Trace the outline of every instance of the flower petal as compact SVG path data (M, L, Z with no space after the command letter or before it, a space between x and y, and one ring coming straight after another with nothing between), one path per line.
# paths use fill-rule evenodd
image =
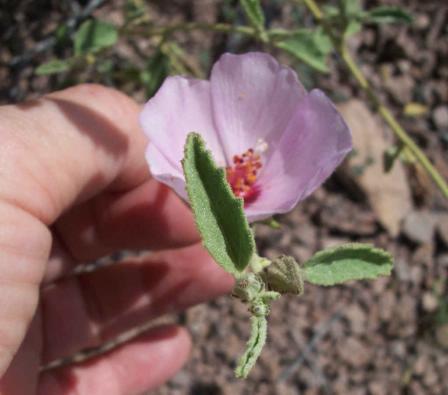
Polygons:
M306 91L298 80L296 73L288 67L281 66L273 57L267 54L253 52L245 55L224 54L214 65L211 75L211 91L213 106L214 118L227 160L231 163L232 155L244 153L248 148L254 148L256 141L261 138L270 143L276 139L279 133L285 129L298 103L305 95Z
M180 197L186 201L188 201L188 197L186 189L186 185L183 173L181 168L176 167L157 149L155 145L149 144L146 153L146 157L147 161L150 165L151 174L159 181L167 185L175 191Z
M140 117L140 123L149 140L148 150L152 152L147 154L147 159L152 173L157 179L159 163L162 157L166 160L161 164L166 170L169 162L171 171L178 170L176 176L183 178L181 162L184 154L184 146L188 133L193 131L201 134L208 146L212 151L217 162L224 165L225 161L218 141L211 108L210 85L209 81L178 77L171 77L166 79L156 95L146 103ZM154 151L158 151L160 155L155 155Z
M246 208L246 213L251 221L267 218L275 213L284 213L289 211L300 201L304 199L323 183L326 178L332 173L352 147L351 136L348 127L334 106L324 93L318 90L313 90L298 106L279 143L277 149L273 152L260 175L259 181L261 188L261 193L255 202Z

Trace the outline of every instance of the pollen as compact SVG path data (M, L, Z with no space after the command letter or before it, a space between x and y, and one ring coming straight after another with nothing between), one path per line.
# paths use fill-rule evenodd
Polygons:
M235 196L243 199L246 206L257 198L260 193L260 187L256 183L259 172L262 167L261 155L266 149L266 143L260 147L259 141L257 142L256 149L250 148L241 155L234 155L232 162L232 165L226 168L226 176L229 183Z

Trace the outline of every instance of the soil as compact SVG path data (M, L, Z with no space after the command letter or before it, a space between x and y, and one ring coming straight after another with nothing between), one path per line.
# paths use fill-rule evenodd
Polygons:
M411 193L411 211L400 224L398 235L393 236L383 226L371 204L372 197L358 185L348 165L334 175L325 185L288 215L280 216L281 229L275 230L260 224L255 230L260 253L268 257L288 253L303 262L318 249L350 241L370 242L387 249L395 256L395 267L391 277L330 288L321 288L308 285L304 296L283 298L271 307L268 341L259 361L246 381L234 379L233 369L249 333L249 315L244 306L230 297L222 297L206 305L197 306L171 319L186 325L194 338L191 359L177 375L153 393L159 395L307 394L381 395L392 394L448 394L448 204L417 165L405 165L407 180ZM415 18L411 26L384 25L367 27L350 40L350 47L374 86L405 128L448 179L448 4L444 1L391 0L384 1L364 1L367 8L383 4L399 5L411 11ZM0 38L2 45L0 56L0 100L4 103L18 102L58 88L61 82L57 77L37 77L32 73L37 65L53 57L66 55L69 51L52 45L36 55L29 53L61 23L71 18L89 2L85 1L2 2L0 14ZM151 1L151 13L160 21L200 20L209 22L227 20L225 10L234 10L233 1L177 1ZM179 37L193 62L208 66L224 51L242 51L259 48L251 42L238 37L196 32L188 37ZM298 69L308 85L318 86L338 101L364 96L335 55L331 60L332 72L328 75L315 74L300 65ZM312 19L294 11L292 2L278 0L264 3L270 24L286 28L300 22L312 26ZM122 1L103 2L94 12L97 17L119 18ZM405 108L410 102L424 105L425 112L418 117L406 115ZM145 93L124 83L116 86L142 101ZM86 74L82 80L96 81L95 75ZM124 54L128 47L126 43L116 50ZM291 63L289 58L279 54L279 60ZM241 21L241 13L235 13L234 20ZM201 63L196 60L209 59Z

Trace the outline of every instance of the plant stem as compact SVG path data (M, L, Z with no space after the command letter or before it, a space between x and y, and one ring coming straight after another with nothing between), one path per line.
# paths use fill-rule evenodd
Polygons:
M202 30L219 32L230 33L239 33L250 36L257 36L257 32L254 28L247 26L236 26L229 24L222 23L212 24L200 22L187 22L163 27L151 26L151 24L146 25L140 25L129 29L125 32L132 35L135 34L139 35L146 34L152 36L160 35L161 36L168 35L178 31L182 31L186 32L196 30Z
M347 47L345 40L335 35L330 26L324 20L322 11L314 0L302 0L318 22L322 25L332 40L336 50L351 73L361 88L367 95L374 105L377 111L403 145L407 147L414 156L431 177L446 199L448 199L448 186L447 182L433 165L425 154L411 138L399 123L388 108L381 100L372 88L369 82L351 55Z
M235 370L235 374L237 378L246 378L259 356L266 341L267 331L267 318L264 316L257 316L253 315L251 318L251 331L250 338L246 345L246 349L244 353L240 358L237 366Z

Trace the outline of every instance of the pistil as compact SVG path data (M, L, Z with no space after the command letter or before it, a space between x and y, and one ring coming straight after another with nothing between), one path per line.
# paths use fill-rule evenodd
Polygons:
M236 196L244 200L244 205L246 206L256 200L261 191L260 186L256 183L259 172L262 167L261 155L260 154L265 151L267 147L266 142L257 142L256 149L250 148L241 155L234 155L232 162L234 163L226 168L226 177L235 195Z

